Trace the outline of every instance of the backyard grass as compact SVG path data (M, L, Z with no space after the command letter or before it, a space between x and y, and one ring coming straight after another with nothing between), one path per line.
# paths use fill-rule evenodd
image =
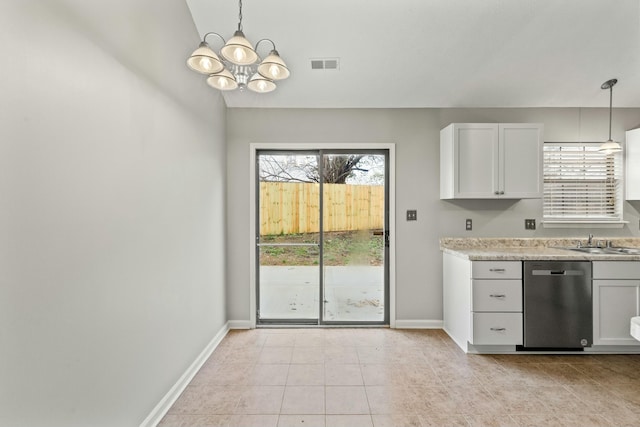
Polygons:
M383 237L381 233L366 230L360 231L327 232L324 238L324 265L329 266L352 265L360 265L379 266L383 264L384 250ZM310 266L319 264L319 251L317 247L305 246L261 246L260 265L283 266L281 265ZM261 236L260 243L264 244L275 243L319 243L319 233L304 233L302 234L272 235Z

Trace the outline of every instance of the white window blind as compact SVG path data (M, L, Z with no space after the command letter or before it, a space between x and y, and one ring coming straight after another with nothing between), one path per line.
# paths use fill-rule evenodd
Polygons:
M572 222L618 222L622 221L622 168L621 153L605 154L598 151L600 143L544 143L544 188L543 219Z

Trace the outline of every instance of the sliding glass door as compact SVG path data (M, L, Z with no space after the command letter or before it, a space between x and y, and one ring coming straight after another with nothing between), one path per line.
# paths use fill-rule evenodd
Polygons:
M384 150L280 151L262 150L257 153L256 176L256 196L257 318L258 324L278 323L307 324L388 324L388 210L387 173L388 153Z

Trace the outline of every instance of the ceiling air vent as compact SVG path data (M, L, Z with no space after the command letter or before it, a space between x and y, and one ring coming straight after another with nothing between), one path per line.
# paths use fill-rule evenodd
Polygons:
M311 59L311 69L316 70L339 70L339 58L324 58L322 59Z

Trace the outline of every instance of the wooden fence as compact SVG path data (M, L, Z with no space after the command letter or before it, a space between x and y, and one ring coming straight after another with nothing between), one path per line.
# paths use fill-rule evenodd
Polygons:
M319 184L308 183L260 182L260 235L268 235L310 233L319 232ZM384 221L384 185L375 186L338 184L324 184L324 231L342 231L382 229Z

